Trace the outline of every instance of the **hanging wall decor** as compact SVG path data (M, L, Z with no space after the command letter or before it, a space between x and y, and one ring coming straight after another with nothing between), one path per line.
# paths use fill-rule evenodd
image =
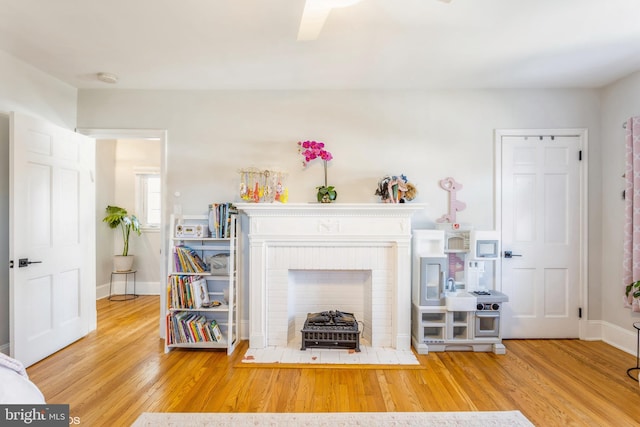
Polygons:
M274 201L284 203L288 202L288 189L286 185L287 173L274 170L262 170L255 168L248 168L239 171L240 177L240 198L244 201L257 203L262 202L270 203Z
M463 185L450 176L439 181L440 187L449 193L449 212L435 221L439 223L456 223L456 213L465 209L466 205L464 202L457 200L457 192L462 189Z

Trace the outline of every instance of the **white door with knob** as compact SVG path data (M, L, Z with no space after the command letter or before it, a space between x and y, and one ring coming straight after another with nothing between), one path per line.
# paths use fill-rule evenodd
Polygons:
M10 256L13 266L10 270L10 350L12 356L29 366L86 335L96 325L95 294L95 186L93 177L95 162L95 140L41 120L12 112L10 119Z
M583 195L583 174L586 170L582 151L586 141L586 131L575 130L567 131L540 131L496 132L498 159L499 216L503 251L501 278L502 291L509 296L509 302L503 305L502 320L502 337L507 338L578 338L584 274L585 246L583 232L586 222L586 199Z

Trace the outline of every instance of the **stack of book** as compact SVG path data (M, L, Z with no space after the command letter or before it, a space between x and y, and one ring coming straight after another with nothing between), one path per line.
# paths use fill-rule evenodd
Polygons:
M169 276L167 288L167 300L169 304L168 308L179 309L196 309L209 306L210 300L206 280L198 276L179 276L174 275Z
M176 272L199 273L203 273L208 271L207 265L198 254L197 252L187 246L181 245L174 247L174 256L175 270Z
M180 312L176 313L171 313L167 315L167 344L212 342L222 342L223 338L220 328L215 319L207 319L204 315L190 312Z
M237 209L230 203L216 203L209 205L209 226L212 236L210 237L219 238L229 238L230 236L231 215L237 214Z

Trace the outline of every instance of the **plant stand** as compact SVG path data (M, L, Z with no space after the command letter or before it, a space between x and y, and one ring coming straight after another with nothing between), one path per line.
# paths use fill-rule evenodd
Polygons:
M131 270L127 271L112 271L111 274L110 282L109 301L125 301L134 299L138 297L138 296L135 292L136 277L135 279L136 270ZM125 287L124 294L112 294L112 288L114 275L124 275L125 281ZM133 293L131 294L127 293L129 279L129 275L133 275Z
M637 337L636 360L636 366L628 369L627 371L627 375L631 378L637 381L639 381L639 380L638 376L632 376L632 372L638 370L640 370L640 322L635 322L633 325L637 332Z

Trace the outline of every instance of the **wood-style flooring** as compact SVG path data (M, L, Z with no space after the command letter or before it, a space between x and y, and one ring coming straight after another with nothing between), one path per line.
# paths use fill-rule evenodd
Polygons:
M86 426L128 426L143 412L296 412L477 411L519 410L537 426L637 426L640 422L640 386L626 374L626 369L636 364L635 357L604 343L573 340L506 340L507 355L496 355L492 353L448 352L418 355L421 366L384 368L368 366L289 367L257 366L240 362L248 344L243 341L231 357L220 351L173 350L166 355L159 334L159 296L142 296L135 300L123 302L97 301L98 329L86 337L29 368L30 379L42 390L48 403L70 404L70 415Z

